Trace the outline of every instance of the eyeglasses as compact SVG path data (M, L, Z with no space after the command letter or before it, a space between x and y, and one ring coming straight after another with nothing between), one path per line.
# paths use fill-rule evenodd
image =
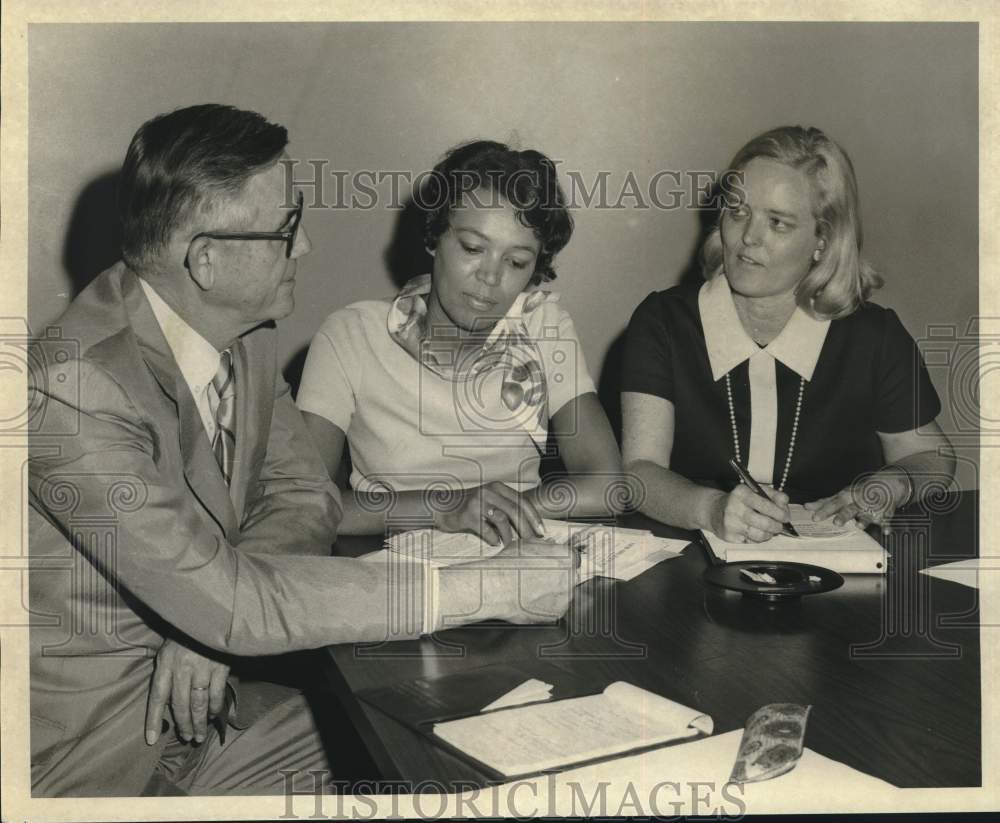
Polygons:
M201 232L192 237L191 242L202 237L231 240L284 240L286 244L285 258L291 257L301 220L305 195L300 191L297 196L297 203L289 228L283 231L267 232L243 232L211 231Z

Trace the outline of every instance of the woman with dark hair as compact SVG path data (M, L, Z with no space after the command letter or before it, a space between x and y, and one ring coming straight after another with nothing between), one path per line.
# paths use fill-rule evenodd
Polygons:
M935 421L941 406L916 346L894 312L866 301L882 280L861 257L862 234L855 172L845 152L817 128L781 127L754 138L735 155L728 172L739 184L727 187L718 222L703 246L705 284L683 285L650 295L635 311L628 330L622 392L624 460L644 498L640 509L654 518L680 527L708 529L727 540L761 542L780 532L789 515L788 502L805 502L816 520L874 522L885 528L896 509L951 484L955 462L947 453L948 441ZM739 483L729 459L741 464L759 483L772 488L767 501Z
M609 423L598 400L571 319L542 284L555 278L551 262L572 236L572 224L552 161L537 151L517 151L497 142L478 141L454 148L433 170L414 202L426 212L425 245L434 259L432 273L411 279L393 301L363 301L332 313L313 337L297 401L332 476L336 476L346 439L353 467L340 531L348 534L383 532L388 520L432 523L444 531L472 531L493 544L542 534L541 518L611 513L621 508L620 458ZM551 429L567 472L540 485L539 467Z

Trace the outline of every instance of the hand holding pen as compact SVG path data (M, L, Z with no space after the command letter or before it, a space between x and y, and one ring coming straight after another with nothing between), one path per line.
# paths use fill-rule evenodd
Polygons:
M727 494L719 493L711 517L713 531L726 541L760 543L782 532L790 535L799 536L788 522L788 496L778 491L773 500L743 467L731 460L732 469L746 482Z
M729 463L739 477L742 483L749 487L757 496L769 502L774 502L761 485L734 459L730 459ZM799 537L798 533L788 521L786 516L778 522L782 522L782 532L790 536Z

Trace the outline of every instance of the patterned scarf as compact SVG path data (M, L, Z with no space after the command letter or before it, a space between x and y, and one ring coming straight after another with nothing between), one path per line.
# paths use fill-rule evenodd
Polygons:
M502 368L501 401L530 436L539 453L544 454L547 437L547 386L539 349L529 335L524 318L547 300L557 300L557 296L541 290L524 291L518 296L508 313L497 322L467 369L457 370L450 356L443 357L428 345L427 308L425 297L431 290L431 274L424 274L413 278L404 286L391 305L387 323L390 336L416 360L440 376L453 381L478 379L498 368Z

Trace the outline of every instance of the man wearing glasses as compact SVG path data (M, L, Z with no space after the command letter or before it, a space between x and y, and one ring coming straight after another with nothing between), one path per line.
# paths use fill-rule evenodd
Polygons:
M396 578L385 564L328 556L340 516L339 495L321 463L276 365L274 322L293 311L296 262L311 249L302 221L302 198L290 203L282 167L287 131L255 113L218 105L200 105L157 117L142 126L131 142L120 178L119 209L123 230L123 261L98 276L54 325L78 350L77 356L48 359L40 348L28 393L41 422L30 440L29 513L31 635L31 757L33 794L40 796L138 795L144 793L281 793L282 771L328 768L319 735L303 695L287 690L253 692L235 681L242 659L349 642L417 637L442 625L442 603L449 613L533 622L531 592L564 611L571 591L543 575L478 572L477 580L444 570L429 587L419 566ZM392 611L399 603L410 604L411 612Z
M281 770L329 767L305 698L290 689L238 682L236 655L270 654L322 643L313 626L313 643L282 639L274 623L284 611L306 639L311 630L268 583L321 555L328 554L339 518L339 499L309 442L276 365L274 321L292 313L297 260L311 249L302 222L302 198L290 209L282 165L287 131L252 112L204 104L163 115L144 124L131 141L119 182L124 260L97 277L57 322L63 339L79 341L80 359L68 364L47 363L44 378L29 388L44 406L45 422L31 442L30 548L33 558L71 554L66 538L103 575L31 573L32 609L59 616L58 625L31 629L32 792L42 796L281 791ZM103 518L115 523L110 554L75 534L75 523ZM80 503L69 513L57 505L59 484L69 484ZM132 502L118 505L111 491L116 482ZM77 432L73 437L46 436L56 430ZM66 365L77 372L59 382Z

